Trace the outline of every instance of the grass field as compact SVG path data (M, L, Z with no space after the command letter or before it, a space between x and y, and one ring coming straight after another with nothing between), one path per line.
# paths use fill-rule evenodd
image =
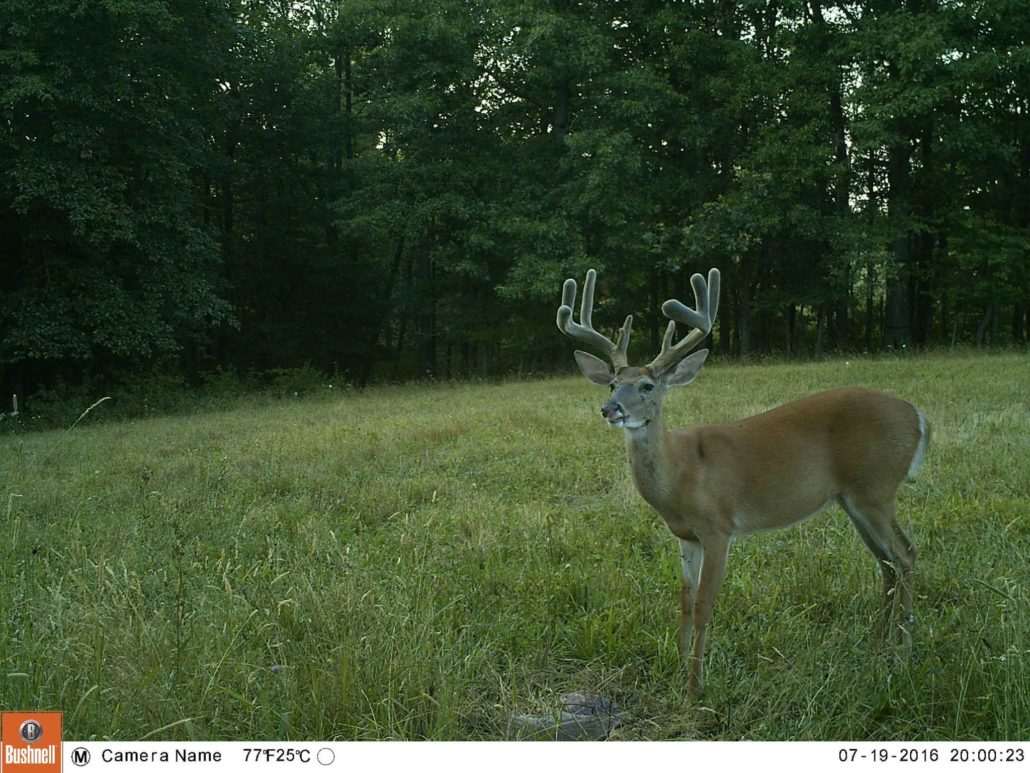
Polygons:
M906 663L870 643L880 588L877 567L842 512L835 508L797 528L735 542L709 640L706 695L691 704L675 641L679 580L675 540L631 487L621 431L605 428L596 411L606 392L577 377L499 384L391 387L186 416L97 425L0 439L0 708L64 710L67 737L75 739L495 739L504 737L509 715L550 709L560 693L587 687L611 697L629 714L616 739L1028 739L1030 723L1030 357L957 355L754 366L714 364L665 403L669 425L739 418L820 389L854 384L886 389L921 406L934 426L933 442L918 481L901 489L898 518L918 548L915 644Z

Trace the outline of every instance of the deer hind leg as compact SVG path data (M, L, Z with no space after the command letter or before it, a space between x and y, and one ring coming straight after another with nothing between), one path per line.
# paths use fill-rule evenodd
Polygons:
M842 496L840 501L864 542L877 560L883 574L883 605L881 619L877 629L878 637L883 638L888 634L895 636L906 649L911 645L911 628L914 623L912 608L912 575L916 554L915 548L897 523L894 503L892 499L885 503Z

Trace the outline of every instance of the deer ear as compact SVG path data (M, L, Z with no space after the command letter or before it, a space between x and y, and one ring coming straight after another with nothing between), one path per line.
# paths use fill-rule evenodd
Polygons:
M685 385L692 382L699 372L709 352L707 349L701 349L680 361L668 378L668 386L674 386Z
M581 371L586 378L593 383L601 385L606 385L612 380L613 375L607 363L600 359L588 353L578 350L573 353L577 363Z

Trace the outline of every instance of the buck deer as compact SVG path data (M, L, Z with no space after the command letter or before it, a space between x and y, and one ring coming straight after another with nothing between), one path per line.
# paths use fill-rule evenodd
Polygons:
M880 392L851 388L819 393L737 422L693 425L673 432L664 427L661 407L668 388L692 383L709 353L705 348L687 356L711 332L719 301L720 273L713 267L707 281L698 273L691 278L696 310L672 298L661 306L669 320L660 354L644 367L630 367L626 356L633 316L627 316L615 343L593 329L592 316L596 271L587 272L579 323L572 320L577 287L573 279L566 280L556 322L563 333L597 348L610 359L611 365L581 350L574 353L581 372L593 383L610 386L611 395L600 411L611 426L623 428L633 480L639 494L656 510L679 541L682 574L679 646L689 665L688 690L692 695L702 692L705 638L716 598L725 576L730 540L752 532L791 525L817 514L834 501L840 503L879 565L883 576L883 610L877 629L881 636L890 631L906 647L911 644L912 606L911 578L916 551L896 521L895 496L902 481L913 477L924 459L931 430L922 412L909 403ZM694 328L674 345L677 321Z

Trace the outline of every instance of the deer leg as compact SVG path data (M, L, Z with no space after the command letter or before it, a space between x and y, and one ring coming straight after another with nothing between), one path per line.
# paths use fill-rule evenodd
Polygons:
M679 633L678 640L680 652L685 659L689 656L692 638L693 626L692 618L701 565L704 553L701 544L695 541L680 539L679 548L681 563L681 587Z
M841 496L841 503L864 541L877 560L883 575L883 601L881 620L876 633L882 639L889 633L896 634L906 649L911 645L910 629L914 621L912 610L911 577L914 566L916 551L895 520L895 508L892 500L886 506ZM900 623L893 629L895 617L900 617Z
M715 539L706 540L703 544L703 557L698 586L693 608L693 616L694 638L691 652L688 691L689 695L699 695L703 690L703 669L706 632L713 613L715 601L725 576L729 544L729 539L721 536Z
M898 591L902 617L899 629L902 644L906 647L911 647L911 629L914 625L915 619L913 614L912 577L917 551L907 536L895 521L892 526L896 538L895 547L902 569L898 585Z
M841 497L840 502L863 541L873 555L882 573L883 581L882 589L883 595L882 613L874 632L875 637L879 640L883 639L889 629L891 613L891 596L896 583L896 574L890 560L884 541L878 536L865 516L852 501L845 497Z

